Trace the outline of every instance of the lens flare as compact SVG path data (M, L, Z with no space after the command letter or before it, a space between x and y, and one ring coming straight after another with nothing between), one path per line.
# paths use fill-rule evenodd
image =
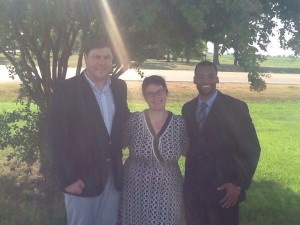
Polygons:
M101 14L105 22L105 26L108 32L110 38L117 57L119 62L125 67L129 66L130 61L125 44L120 34L120 32L110 8L110 7L107 0L99 0L99 2L100 12L104 12L102 13Z

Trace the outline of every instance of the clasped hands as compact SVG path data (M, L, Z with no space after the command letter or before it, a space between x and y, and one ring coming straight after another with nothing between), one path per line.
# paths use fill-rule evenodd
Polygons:
M78 179L78 180L65 188L65 190L66 192L71 194L80 195L82 192L85 186L84 183L81 179Z
M226 183L216 189L219 191L225 190L225 196L221 199L219 203L220 203L222 208L228 208L233 206L237 203L241 190L241 188L232 183Z

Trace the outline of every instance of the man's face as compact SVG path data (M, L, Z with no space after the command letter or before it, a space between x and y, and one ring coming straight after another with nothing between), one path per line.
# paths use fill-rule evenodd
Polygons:
M113 60L111 49L107 47L98 49L93 49L86 55L84 55L86 66L86 71L89 77L95 82L105 80L112 71L112 58Z
M219 79L217 75L217 72L214 67L210 66L200 66L195 73L194 80L194 85L195 83L199 93L199 95L201 99L206 100L215 93L216 89L216 84L219 83Z

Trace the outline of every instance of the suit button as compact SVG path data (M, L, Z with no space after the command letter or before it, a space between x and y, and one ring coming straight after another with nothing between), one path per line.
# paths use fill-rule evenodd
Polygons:
M107 158L106 161L109 162L112 160L109 158Z

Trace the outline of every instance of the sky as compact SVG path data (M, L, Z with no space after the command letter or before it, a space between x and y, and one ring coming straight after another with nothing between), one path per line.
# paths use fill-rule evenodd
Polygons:
M267 49L267 53L263 51L261 52L263 55L278 56L283 56L281 55L288 56L293 55L293 51L289 50L285 50L281 48L280 47L279 38L278 40L278 35L277 35L273 37L270 37L271 42L268 47ZM208 51L209 53L213 53L213 43L209 42L207 43ZM232 53L230 50L229 53Z
M285 50L280 48L279 37L277 36L279 36L277 32L278 28L274 30L275 37L270 37L271 42L268 47L267 49L268 55L274 56L283 55L290 56L288 55L293 55L293 51L291 50Z
M281 48L280 49L279 37L278 32L279 26L281 26L281 23L277 21L279 25L278 27L277 27L273 30L274 36L272 37L270 37L271 42L268 47L267 49L267 53L262 51L261 54L265 55L276 56L283 56L281 55L288 56L293 55L293 51L289 50L285 50ZM213 44L210 42L207 43L208 51L209 53L213 53ZM229 51L229 53L232 53L234 51Z

